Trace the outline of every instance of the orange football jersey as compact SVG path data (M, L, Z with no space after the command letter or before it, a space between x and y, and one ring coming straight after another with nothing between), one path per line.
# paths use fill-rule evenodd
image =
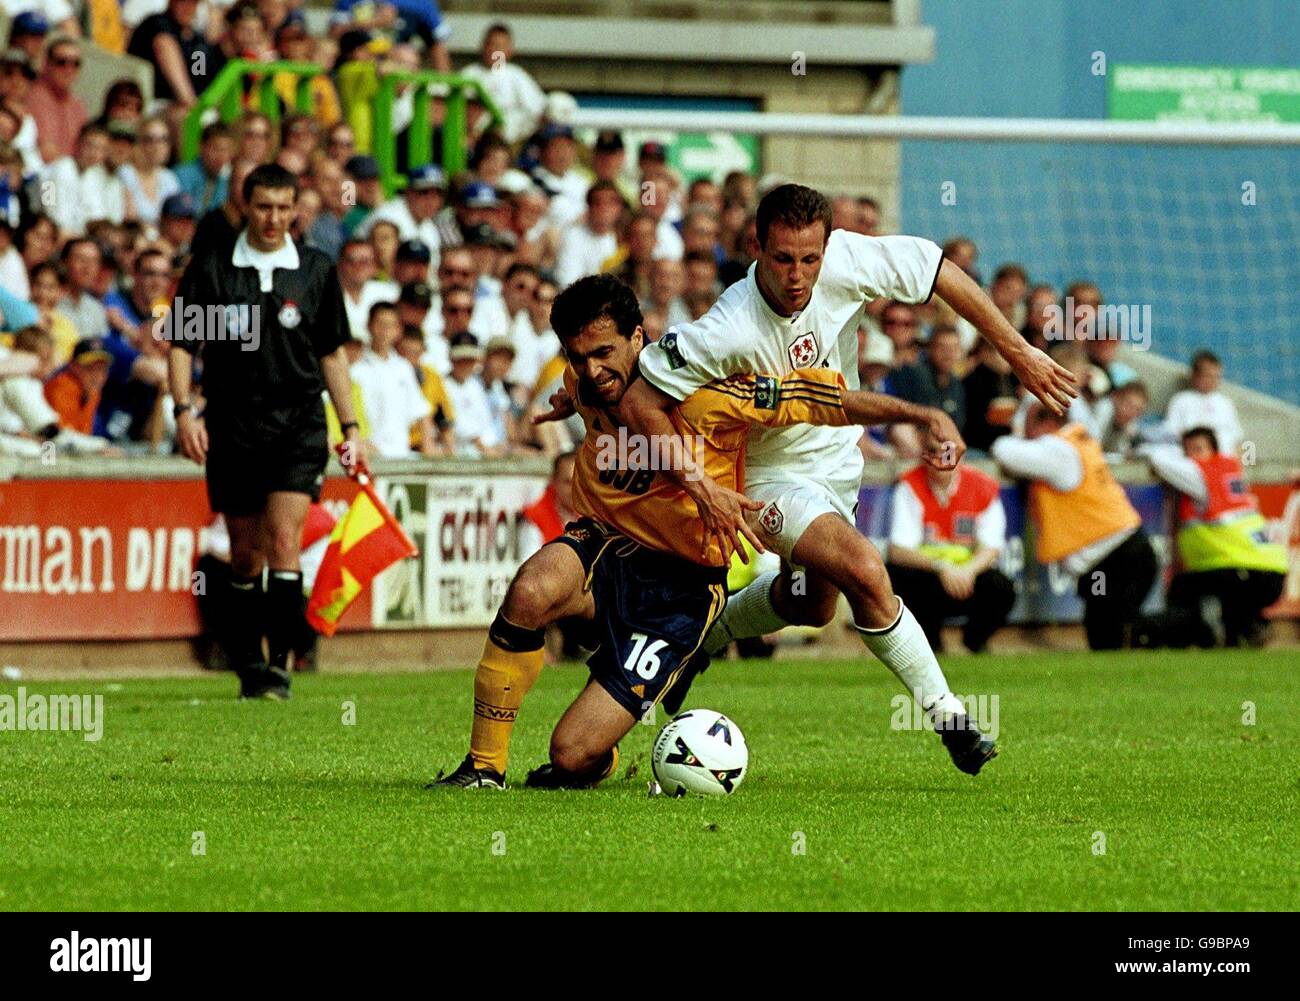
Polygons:
M667 438L635 436L606 409L580 400L575 373L566 366L563 382L588 432L576 458L573 486L574 509L646 546L707 566L723 566L725 561L714 539L705 551L703 526L694 502L666 471L683 467L682 450L669 447ZM743 374L707 383L679 404L671 414L672 424L689 449L697 467L721 486L743 491L745 447L751 425L774 427L802 423L843 426L850 424L841 404L845 385L842 375L834 369L798 369L785 376Z

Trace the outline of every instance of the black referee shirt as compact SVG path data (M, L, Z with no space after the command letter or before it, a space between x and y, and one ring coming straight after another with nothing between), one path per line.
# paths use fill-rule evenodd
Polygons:
M300 263L298 269L275 268L272 291L262 293L257 269L232 265L233 245L214 253L199 245L178 287L167 333L173 344L202 357L202 387L210 408L224 410L249 404L267 408L298 406L320 396L325 388L319 359L341 347L350 336L341 289L333 262L320 251L296 243Z

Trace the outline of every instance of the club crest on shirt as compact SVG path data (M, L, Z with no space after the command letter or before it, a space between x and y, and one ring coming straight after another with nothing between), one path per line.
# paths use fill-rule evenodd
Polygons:
M286 301L282 307L278 314L278 321L281 327L285 329L293 329L297 327L301 321L302 315L295 303L291 301Z
M657 343L667 356L671 370L684 367L686 363L677 342L677 335L676 331L670 331L662 336Z
M790 344L788 351L792 366L796 368L803 368L811 365L816 361L819 351L817 341L814 333L810 331L802 335Z
M760 516L759 524L768 535L776 535L780 533L783 527L783 514L775 503L770 503Z

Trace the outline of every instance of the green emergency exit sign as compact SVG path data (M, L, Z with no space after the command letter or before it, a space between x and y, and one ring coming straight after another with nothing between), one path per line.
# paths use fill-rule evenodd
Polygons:
M1300 69L1281 67L1236 67L1141 64L1113 64L1107 73L1108 89L1107 112L1110 119L1202 122L1300 122Z

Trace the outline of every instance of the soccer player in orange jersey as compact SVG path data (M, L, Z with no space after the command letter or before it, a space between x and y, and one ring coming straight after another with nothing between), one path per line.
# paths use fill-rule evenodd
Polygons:
M489 633L476 674L470 753L456 770L434 785L467 788L504 788L510 736L523 698L541 671L545 627L561 619L576 618L591 624L591 680L558 722L551 739L549 762L528 775L528 786L579 787L594 785L616 770L618 741L661 700L670 713L677 711L694 676L709 664L702 642L726 602L727 556L706 532L693 502L666 469L707 477L737 492L743 488L745 444L751 425L907 423L918 425L926 439L927 461L950 469L965 451L959 433L945 413L886 396L846 390L842 374L833 369L798 369L783 377L754 374L736 375L703 385L673 412L674 428L684 446L665 455L662 442L629 435L619 412L625 389L638 378L637 359L645 342L640 311L633 290L611 275L582 278L558 296L550 316L568 362L565 389L589 431L577 456L572 503L582 517L526 561L517 573Z

